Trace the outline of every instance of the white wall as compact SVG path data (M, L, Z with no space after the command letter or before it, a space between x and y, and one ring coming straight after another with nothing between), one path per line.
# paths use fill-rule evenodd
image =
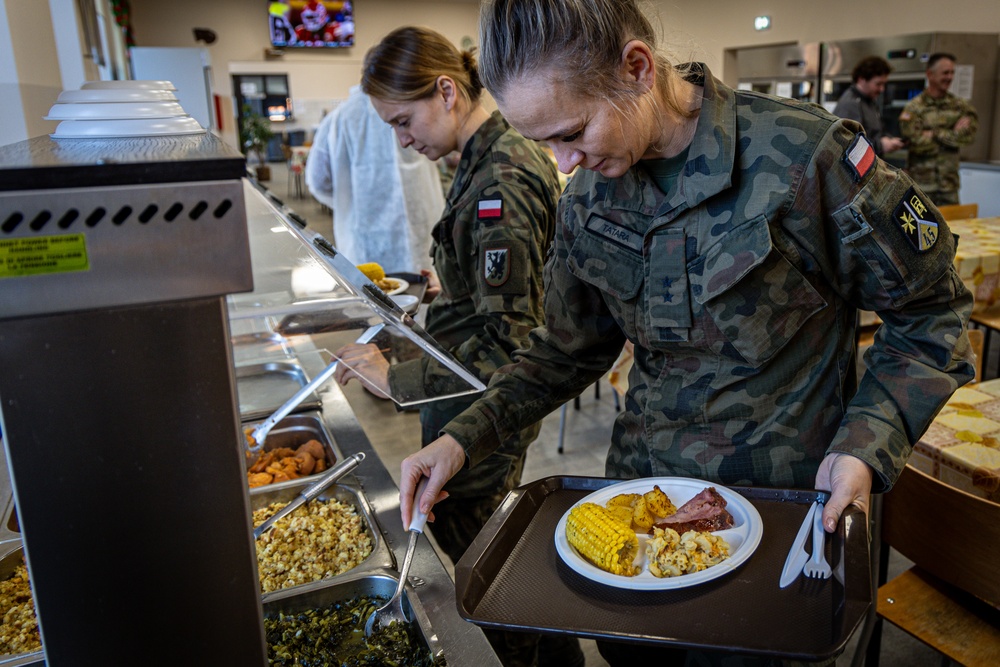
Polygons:
M53 131L56 123L42 120L62 88L54 34L51 25L49 6L46 2L25 2L21 0L0 0L0 43L0 93L7 107L15 112L0 126L0 145L17 142ZM75 21L75 16L71 15L68 20Z
M359 82L363 55L393 28L414 23L431 26L458 44L464 36L475 38L478 3L469 1L375 0L355 0L356 45L352 48L305 52L288 49L280 59L265 60L265 52L269 46L266 4L264 0L171 0L130 0L137 46L195 46L192 28L209 28L217 34L217 40L208 47L212 63L215 93L221 95L222 137L236 147L235 116L232 101L231 74L288 73L297 125L308 127L318 121L321 112L347 96L348 89Z
M358 44L342 52L302 53L289 51L279 60L265 61L264 52L268 44L265 2L255 0L172 0L131 0L137 43L146 46L193 46L192 27L207 27L217 32L219 38L210 48L217 92L224 96L225 137L234 144L230 73L288 73L293 98L303 104L304 124L317 117L325 100L343 99L360 75L360 63L366 50L386 33L401 25L416 23L434 27L459 44L463 35L475 38L479 2L472 0L431 1L413 0L356 0L355 5ZM724 76L724 49L782 42L834 40L935 31L1000 33L1000 3L977 0L951 0L947 3L905 0L843 0L832 5L811 0L705 0L699 1L659 0L645 3L662 22L666 46L678 61L693 58L706 61L716 74ZM761 13L772 16L772 29L761 32L753 30L753 18ZM995 129L992 156L1000 160L1000 129Z

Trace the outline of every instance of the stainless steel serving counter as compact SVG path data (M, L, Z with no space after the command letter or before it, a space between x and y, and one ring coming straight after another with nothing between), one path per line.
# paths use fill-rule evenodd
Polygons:
M467 665L488 666L500 664L480 628L460 617L457 610L454 583L427 537L420 537L410 570L408 595L415 596L427 613L433 632L442 648L448 664L454 667ZM364 451L366 459L353 473L373 509L383 537L395 554L397 564L401 563L407 546L407 535L400 520L398 488L363 430L343 392L334 381L324 390L323 413L324 421L339 446L347 454ZM312 375L315 369L306 369Z
M407 595L416 597L429 618L431 630L449 665L459 667L466 665L485 666L500 665L481 629L460 617L457 610L454 582L427 538L420 537L411 567ZM335 382L329 381L322 389L322 416L339 449L346 455L362 451L366 456L364 462L352 473L372 508L382 536L394 553L397 564L401 563L407 546L407 535L400 518L398 488L370 441L343 391ZM265 295L290 285L285 271L291 258L273 255L274 245L255 243L251 232L251 242L255 290ZM320 352L349 341L339 339L335 333L314 336L291 336L288 340L297 359L309 377L315 377L327 362ZM272 201L247 182L246 193L248 225L271 229L278 223L272 218L287 211L280 202Z
M452 667L467 665L496 666L501 665L480 628L460 617L457 610L454 583L427 537L420 537L414 556L406 591L408 599L416 601L422 614L421 630ZM335 439L337 447L345 455L363 452L367 457L348 480L360 487L373 512L377 530L394 554L397 564L402 562L407 543L407 536L399 517L398 489L389 472L383 464L342 391L335 383L329 381L323 391L322 421ZM264 295L261 301L267 303L266 295L288 284L287 275L282 276L288 258L268 255L275 252L268 242L253 244L253 269L255 292ZM316 339L309 336L294 336L288 340L287 351L311 379L328 363L321 351L336 343L336 337L324 334ZM280 203L275 204L249 183L244 181L248 225L269 228L279 225L276 217L289 213ZM12 486L2 446L0 448L0 509L6 518L12 498ZM39 653L0 657L2 665L43 665L44 661ZM0 551L5 553L21 544L20 536L4 539L0 534ZM275 396L275 406L283 403L289 396ZM239 333L234 325L230 333Z

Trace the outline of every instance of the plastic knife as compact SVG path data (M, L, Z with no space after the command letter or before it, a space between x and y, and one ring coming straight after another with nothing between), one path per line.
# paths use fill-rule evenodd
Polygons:
M818 507L823 507L818 502L814 502L810 508L797 533L785 562L780 579L780 588L785 588L795 580L802 572L803 567L808 559L808 555L804 548L811 531L814 515Z

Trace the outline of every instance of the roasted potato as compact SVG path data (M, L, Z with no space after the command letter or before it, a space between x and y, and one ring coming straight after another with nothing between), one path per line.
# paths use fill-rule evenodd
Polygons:
M666 493L661 490L658 486L654 486L653 490L643 495L643 499L648 510L657 517L667 517L676 513L677 509Z
M655 522L656 518L646 505L644 498L639 497L636 501L632 509L632 520L633 528L638 531L645 532L649 530Z
M633 507L635 502L642 496L636 493L626 493L624 494L618 494L607 501L606 506L607 508L611 508L617 506L629 507L629 508Z

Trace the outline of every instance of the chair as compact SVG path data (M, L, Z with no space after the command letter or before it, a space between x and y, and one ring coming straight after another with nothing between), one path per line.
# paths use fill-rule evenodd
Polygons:
M877 667L880 650L882 621L887 620L955 662L971 666L1000 665L1000 608L1000 579L997 575L996 545L1000 544L1000 505L952 487L908 465L904 469L891 491L882 498L880 519L881 549L876 607L878 618L867 649L866 666ZM889 546L915 563L909 570L886 582Z
M567 415L568 403L564 403L561 408L560 419L558 446L557 450L559 454L564 454L564 441ZM620 412L620 400L617 393L612 386L611 392L613 396L615 411ZM600 380L594 384L594 390L595 400L600 400ZM579 396L573 400L575 410L580 410L581 405Z
M305 153L293 150L292 146L287 144L281 144L282 151L287 167L287 177L286 190L290 196L294 191L294 196L301 199L304 195L304 183Z
M971 203L968 204L944 205L937 207L946 221L974 218L978 217L978 203Z

